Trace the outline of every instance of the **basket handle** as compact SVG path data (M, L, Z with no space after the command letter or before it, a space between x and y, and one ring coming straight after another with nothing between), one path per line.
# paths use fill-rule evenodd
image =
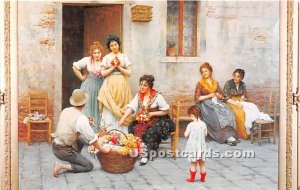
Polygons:
M123 134L127 140L128 140L128 139L125 133L120 130L116 129L112 129L106 132L108 133L112 131L116 131L119 132Z

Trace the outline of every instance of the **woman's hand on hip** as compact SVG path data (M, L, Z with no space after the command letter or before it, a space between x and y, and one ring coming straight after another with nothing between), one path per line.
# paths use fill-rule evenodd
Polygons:
M80 80L82 81L82 82L86 80L87 76L87 74L83 74Z

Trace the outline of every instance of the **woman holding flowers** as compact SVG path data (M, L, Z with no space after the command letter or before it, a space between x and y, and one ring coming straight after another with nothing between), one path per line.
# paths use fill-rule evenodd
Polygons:
M126 112L123 116L119 121L119 126L122 126L128 116L133 113L136 117L136 120L131 123L128 127L128 132L136 136L141 138L143 142L147 147L147 157L143 157L140 162L140 165L144 165L147 163L149 156L149 150L157 150L162 139L164 140L168 139L170 133L175 130L175 126L169 115L168 116L169 107L161 93L160 93L153 88L154 77L151 75L145 75L140 78L139 85L140 89L139 93L136 94L134 98L127 106Z
M108 130L112 129L117 128L119 120L125 112L126 106L132 99L132 95L130 85L128 79L131 73L131 63L126 55L120 52L120 46L121 42L118 36L113 35L109 35L106 42L106 46L111 52L104 57L101 64L101 74L105 79L101 88L98 95L100 113L102 113L102 119L103 123L110 126ZM122 123L126 126L131 122L131 118L128 118ZM127 132L127 127L123 126L122 129L123 132Z

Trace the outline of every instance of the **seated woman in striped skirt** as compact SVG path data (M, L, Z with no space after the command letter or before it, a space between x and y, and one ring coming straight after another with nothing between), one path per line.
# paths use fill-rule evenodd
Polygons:
M122 126L126 118L132 113L136 115L136 120L131 123L128 127L128 132L136 136L140 137L147 147L147 152L146 156L141 159L140 165L144 165L148 162L149 154L150 150L157 150L162 139L165 140L169 137L171 132L175 131L175 126L172 120L168 114L169 110L169 106L166 102L162 94L157 91L153 88L154 77L151 75L145 75L140 78L140 91L136 94L134 98L127 106L126 112L123 116L119 121L119 126Z

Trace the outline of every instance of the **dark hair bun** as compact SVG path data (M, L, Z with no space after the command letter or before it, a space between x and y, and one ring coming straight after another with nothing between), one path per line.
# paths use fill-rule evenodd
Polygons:
M110 42L112 41L116 41L120 47L121 43L121 41L119 37L113 34L109 34L106 41L106 45L109 50L110 50Z
M241 75L242 79L245 77L245 70L241 69L237 69L235 70L234 70L233 74L238 73Z
M152 75L148 75L150 81L154 82L155 80L154 76Z
M154 84L155 79L153 75L144 75L140 78L140 82L144 81L148 82L147 83L150 87L151 89L153 86L153 82Z

